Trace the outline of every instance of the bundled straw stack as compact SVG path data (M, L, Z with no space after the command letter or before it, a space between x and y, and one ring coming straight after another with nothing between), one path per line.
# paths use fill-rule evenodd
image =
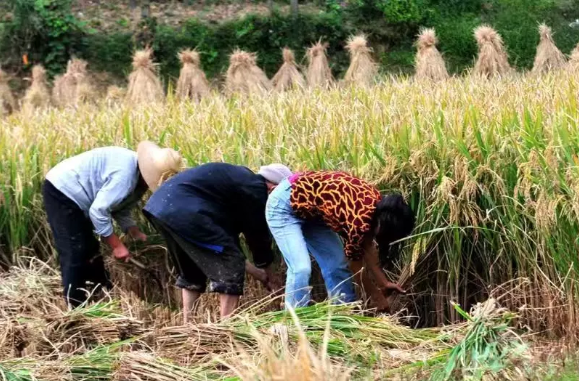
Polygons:
M474 34L479 49L477 61L474 68L474 73L486 77L492 77L506 74L510 72L511 70L501 36L491 27L484 25L475 29Z
M367 40L365 35L359 35L350 37L345 48L349 51L350 57L350 65L344 77L345 82L350 85L357 85L367 87L371 86L374 82L377 72L378 67L371 55L371 50L367 44Z
M181 69L179 79L177 83L176 92L177 97L181 99L190 99L198 101L203 97L210 94L210 87L204 72L200 69L200 56L198 52L194 50L187 49L180 52L178 56L183 65Z
M293 51L287 48L284 48L282 53L283 57L283 64L273 78L272 83L274 90L279 91L285 91L293 89L303 89L306 85L305 79L297 67Z
M164 101L164 92L161 82L156 73L156 65L152 60L152 49L146 49L144 50L136 51L133 57L133 70L129 77L129 82L126 100L129 104L136 105L147 105L153 103L159 103Z
M32 110L36 108L40 108L47 107L50 102L50 95L47 83L46 72L42 65L35 65L32 70L32 82L23 99L23 107L27 110Z
M318 42L310 48L308 49L307 54L309 64L306 76L308 84L311 87L329 88L334 82L333 78L326 54L327 47L327 43Z
M235 50L230 57L230 65L227 71L225 85L227 94L243 93L241 94L260 93L264 93L272 89L271 83L264 72L256 64L257 58L256 54L239 50Z
M16 109L16 103L10 88L8 84L8 76L5 72L0 69L0 116L7 115L15 111Z
M107 102L112 103L117 103L122 101L126 96L126 89L115 85L111 85L107 87L106 100Z
M67 65L67 70L65 74L56 78L54 84L53 95L54 103L61 107L75 107L91 98L93 91L87 71L87 62L80 59L72 58Z
M569 62L569 66L571 70L579 71L579 42L574 49L571 53L571 54Z
M556 46L553 40L551 28L544 24L539 25L540 42L538 44L532 72L535 73L544 73L565 67L566 62L566 57Z
M415 77L422 80L424 79L436 81L444 80L449 77L444 60L436 47L438 42L434 29L422 29L418 37L417 44L417 51L415 63Z

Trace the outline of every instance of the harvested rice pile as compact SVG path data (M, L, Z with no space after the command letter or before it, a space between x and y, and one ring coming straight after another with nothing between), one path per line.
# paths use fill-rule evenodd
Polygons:
M377 73L378 67L371 55L371 50L368 46L366 36L364 35L360 35L356 36L352 36L348 41L346 47L350 55L350 65L345 75L344 80L347 84L368 87L374 83Z
M59 276L46 265L35 260L26 268L15 268L0 277L0 333L0 375L5 379L22 381L75 379L108 380L201 380L237 377L254 380L344 380L364 378L379 379L406 376L416 379L429 375L444 380L450 380L449 375L463 374L466 378L491 369L506 378L514 372L529 372L527 359L528 347L523 338L510 327L515 315L498 307L493 299L476 306L470 314L455 307L470 322L440 329L414 329L400 325L395 318L387 317L368 317L355 312L357 305L336 306L324 303L290 312L278 311L257 314L255 309L250 308L221 323L208 322L183 326L172 325L171 320L151 318L143 321L136 318L152 312L155 308L127 298L109 299L68 312L60 303ZM477 361L472 361L476 353L486 353Z
M47 107L50 103L50 95L46 75L46 71L42 65L35 65L32 70L32 82L23 99L23 108L27 110L32 110L38 108L42 108Z
M327 47L327 43L318 42L310 48L308 49L307 54L309 64L306 76L308 84L311 87L330 88L334 82L333 76L331 72L326 54Z
M295 56L292 50L284 48L282 53L283 57L283 64L273 78L272 81L273 88L277 91L285 91L295 89L303 89L306 85L305 78L299 70L295 61Z
M5 72L0 69L0 116L11 114L12 112L16 111L16 103L11 90L8 84L8 76Z
M272 89L271 83L264 72L257 66L257 54L239 50L235 50L230 57L230 64L226 74L225 88L227 93L231 95L237 93L245 94L258 93L256 94L264 93Z
M87 72L87 67L88 63L84 60L73 58L67 63L67 70L65 74L55 78L53 92L53 100L55 104L61 107L75 107L82 103L89 101L94 97L94 90Z
M153 103L158 103L163 102L165 97L162 84L156 73L156 65L152 60L152 49L146 49L144 50L136 51L133 57L133 70L129 77L129 83L126 98L127 103L134 105L147 105Z
M483 25L475 29L474 34L478 47L478 57L474 69L474 74L486 77L491 77L503 75L509 73L511 70L501 36L491 27Z
M565 56L556 46L553 40L551 28L542 23L539 27L540 41L537 50L532 71L534 73L544 73L564 67L567 61Z
M445 80L449 77L444 60L442 56L436 47L438 41L434 29L423 29L420 33L416 44L417 46L417 52L415 62L415 77L418 79L427 79L435 81Z
M200 67L200 56L197 51L188 49L180 52L178 56L183 65L181 69L176 89L176 96L182 99L190 99L198 101L203 97L210 94L210 86L205 74Z

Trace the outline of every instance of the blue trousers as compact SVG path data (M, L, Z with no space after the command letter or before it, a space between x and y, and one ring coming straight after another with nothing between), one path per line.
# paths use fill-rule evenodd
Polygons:
M285 302L286 308L290 306L294 308L309 305L311 294L309 284L311 273L310 252L318 264L321 270L329 297L336 302L352 302L357 300L352 281L352 275L346 260L341 240L337 234L321 221L305 221L295 216L290 203L291 185L287 179L282 181L270 195L266 207L266 217L268 225L288 267L287 273Z

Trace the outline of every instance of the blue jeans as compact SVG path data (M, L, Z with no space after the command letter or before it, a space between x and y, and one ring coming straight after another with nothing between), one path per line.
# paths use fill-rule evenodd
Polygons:
M297 217L292 210L290 202L291 185L286 178L275 189L269 196L266 208L266 218L271 232L283 256L288 268L287 272L285 304L294 308L298 307L307 306L310 300L310 290L309 284L311 272L310 252L318 263L321 270L329 297L336 302L352 302L357 300L352 281L352 275L346 260L341 240L338 235L322 222L315 222L305 221Z

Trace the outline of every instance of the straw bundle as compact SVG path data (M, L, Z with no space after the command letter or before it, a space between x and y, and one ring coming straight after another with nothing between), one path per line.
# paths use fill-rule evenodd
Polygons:
M227 71L225 84L227 93L231 94L238 93L262 93L271 90L271 83L264 72L256 65L257 58L255 53L250 53L236 49L230 56L230 65Z
M511 70L503 44L501 36L491 27L484 25L475 29L474 34L479 49L477 61L474 68L474 73L482 76L489 77L506 74Z
M61 107L77 106L81 103L88 101L92 97L93 91L87 72L87 62L83 60L74 58L67 63L67 70L65 74L56 78L54 84L53 95L54 103Z
M162 85L156 74L156 64L154 64L151 57L153 52L150 48L144 50L136 51L133 57L133 71L130 75L128 89L126 99L128 103L135 105L145 105L164 101L164 93Z
M347 43L346 48L349 52L350 56L350 65L344 77L345 82L351 85L358 85L368 87L373 84L377 71L377 65L371 55L371 50L367 45L367 40L365 35L351 36Z
M24 96L23 103L24 108L29 110L46 107L50 104L50 95L47 83L46 72L42 65L35 65L32 70L32 80L31 85Z
M305 79L300 71L299 71L295 61L295 57L293 51L287 48L284 48L282 53L283 57L283 64L275 75L272 80L273 88L277 91L284 91L297 88L301 89L305 88L306 84Z
M10 88L8 84L8 76L5 72L0 69L0 116L7 115L15 111L16 109L16 103Z
M111 104L116 103L120 103L126 96L127 90L124 88L115 85L111 85L107 87L106 98L105 98L107 102Z
M210 94L210 87L204 72L200 69L200 56L197 51L188 49L180 52L178 56L183 65L181 69L179 78L177 83L176 96L182 99L191 99L198 101L203 97Z
M449 78L445 63L440 53L436 47L438 42L434 29L422 29L418 37L417 44L417 51L415 63L415 67L416 71L415 76L418 79L427 79L437 81L443 80Z
M556 46L553 40L551 28L544 24L539 25L540 42L538 44L532 72L535 73L544 73L553 70L559 69L565 66L566 62L566 57Z
M309 87L316 87L329 88L333 83L333 78L326 54L328 44L319 42L308 49L307 54L309 64L306 76Z
M572 70L576 70L579 71L579 42L574 49L571 53L571 54L569 62L569 66Z

